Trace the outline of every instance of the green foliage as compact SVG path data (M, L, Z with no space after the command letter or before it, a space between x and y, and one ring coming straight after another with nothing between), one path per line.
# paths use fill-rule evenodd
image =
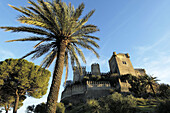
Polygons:
M102 103L104 103L104 106L108 113L131 113L135 112L136 101L134 97L132 95L125 97L124 97L120 94L116 92L117 93L111 94L113 95L110 95L102 100Z
M11 92L7 92L10 91L2 88L1 87L0 94L0 107L2 107L4 111L5 109L6 113L7 111L11 110L12 106L13 108L15 104L15 99L14 94L13 96ZM21 97L20 95L18 110L23 104L23 102L26 98L27 97L23 95Z
M26 113L32 113L34 111L35 105L30 105L32 106L28 106L26 110Z
M86 113L90 113L88 112L95 113L100 113L98 112L102 109L101 108L98 101L96 100L88 100L85 106L84 111Z
M3 81L3 85L0 85L0 93L1 99L5 100L4 103L8 103L9 105L13 104L16 97L18 94L19 99L21 102L25 100L26 96L31 96L36 98L40 98L45 94L46 94L48 86L48 82L51 74L50 73L49 71L36 65L33 63L23 59L7 59L4 61L0 62L0 80ZM11 107L13 107L12 105Z
M101 76L99 75L91 75L90 78L90 80L97 81L101 79Z
M167 100L163 102L160 102L160 103L156 108L157 113L169 113L170 109L170 99Z
M146 93L146 85L144 81L143 82L143 77L141 76L138 77L130 75L123 76L125 80L126 79L127 79L131 86L130 91L135 94L136 97L140 97L144 94Z
M170 98L170 86L167 84L160 84L159 87L158 91L159 90L160 97L165 98Z
M118 93L115 93L106 97L101 98L98 100L88 100L85 104L74 107L73 108L73 109L66 112L70 113L134 113L135 111L136 104L136 100L132 95L126 96L128 97L123 97L122 95Z
M38 113L46 113L46 103L42 102L44 103L41 103L35 106L33 105L27 107L27 111L25 112L29 113L33 113L31 112ZM56 113L65 113L65 108L63 103L57 103L57 106Z
M46 113L46 104L45 103L41 103L37 105L34 110L34 113Z
M132 87L130 89L131 92L135 94L136 97L142 97L146 98L150 95L147 93L151 93L151 91L153 92L154 96L156 96L157 90L157 85L158 87L157 81L160 81L156 78L158 77L148 76L150 75L140 76L136 77L136 76L129 75L125 75L120 77L122 78L120 79L127 79L129 83L130 83Z
M155 97L156 95L156 91L154 90L157 90L153 87L157 85L157 83L155 82L160 81L156 78L158 77L154 77L150 75L146 75L141 77L143 77L144 85L145 83L146 87L151 89Z
M56 113L65 113L65 108L63 103L57 103L57 106Z
M2 76L1 81L2 79L4 83L2 87L1 85L2 89L4 87L8 89L16 91L17 88L19 90L18 93L23 95L27 94L28 96L32 96L36 98L40 98L41 97L45 94L46 94L47 89L48 85L48 83L50 76L51 75L49 71L44 69L45 68L40 68L39 66L35 65L31 62L29 62L23 59L24 60L14 59L6 59L5 61L1 62L0 67L0 76Z

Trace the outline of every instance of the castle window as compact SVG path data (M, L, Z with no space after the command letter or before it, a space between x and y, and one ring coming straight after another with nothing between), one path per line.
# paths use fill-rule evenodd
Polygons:
M123 64L126 64L126 61L122 61Z

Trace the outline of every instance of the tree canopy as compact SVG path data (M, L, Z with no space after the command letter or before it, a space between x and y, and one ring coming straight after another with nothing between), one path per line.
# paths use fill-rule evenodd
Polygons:
M51 75L50 71L47 70L38 66L33 63L23 59L7 59L4 61L0 62L0 79L1 83L0 87L0 91L3 92L5 91L9 96L6 97L16 98L15 99L14 109L16 109L17 111L19 100L20 98L24 96L31 96L35 98L40 98L47 93L48 83ZM1 96L3 96L3 93L0 93ZM7 99L8 101L12 99Z

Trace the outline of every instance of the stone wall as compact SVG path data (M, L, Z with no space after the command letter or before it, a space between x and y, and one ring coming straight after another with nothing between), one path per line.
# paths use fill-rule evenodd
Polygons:
M74 96L72 95L84 94L86 90L86 85L72 85L74 86L70 86L66 87L62 93L62 95L61 99L65 99L63 98Z
M61 102L67 105L69 103L75 104L79 103L83 103L86 102L86 98L85 94L80 94L76 95L73 95L69 97L66 97L61 100Z
M100 97L106 96L110 94L110 91L111 87L109 82L105 81L87 81L87 89L86 98L89 99L98 99Z
M125 83L124 81L123 83L119 78L119 85L120 91L121 93L125 93L129 92L129 88L131 88L131 86L126 79Z
M135 69L135 72L137 76L142 76L146 75L146 73L145 69Z

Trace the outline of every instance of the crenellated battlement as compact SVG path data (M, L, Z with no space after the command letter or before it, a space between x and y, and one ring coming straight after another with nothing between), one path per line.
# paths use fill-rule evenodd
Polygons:
M107 81L88 81L86 82L88 90L89 88L101 90L99 89L106 89L111 88L111 86L109 82Z

